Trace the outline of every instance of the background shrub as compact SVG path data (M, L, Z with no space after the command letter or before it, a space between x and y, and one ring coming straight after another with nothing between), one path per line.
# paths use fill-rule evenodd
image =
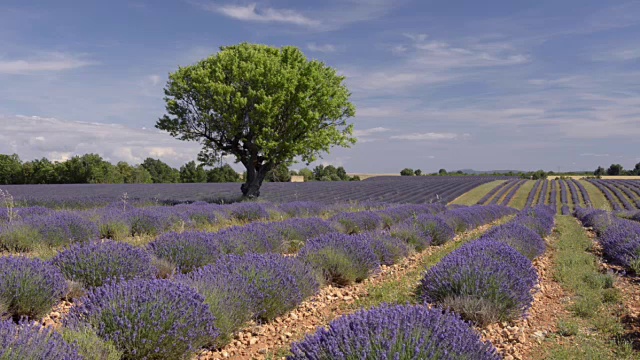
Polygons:
M174 232L165 233L149 244L147 248L149 252L158 258L165 260L174 265L179 272L186 273L203 266L215 263L222 254L218 241L213 233L190 231L180 233Z
M267 219L270 217L269 213L266 208L263 204L248 202L241 203L236 203L226 206L226 208L229 212L230 216L238 220L245 221L253 221L263 219Z
M34 322L21 321L18 325L11 321L6 321L0 320L0 359L7 360L84 360L78 353L77 347L64 341L61 335L57 333L50 328L44 328L40 325Z
M357 235L360 236L366 237L374 252L377 256L381 264L386 265L392 265L399 262L413 252L413 248L407 243L401 239L393 237L386 233L378 232L380 233Z
M101 241L73 246L59 253L51 260L51 264L57 267L67 279L81 283L85 288L100 286L109 281L131 280L135 278L153 278L155 274L150 255L144 250L125 243L110 241Z
M428 309L423 306L388 306L365 311L360 311L354 314L341 317L331 322L328 329L322 328L302 341L292 345L290 360L315 359L333 359L338 360L365 359L455 359L494 360L501 359L494 347L488 342L483 342L478 334L466 323L454 314L448 313L436 308Z
M209 342L217 336L217 331L213 326L215 319L207 306L203 303L204 298L188 286L163 280L133 280L113 284L109 284L94 289L73 308L65 320L66 325L73 329L81 329L85 326L90 326L102 339L113 342L126 359L182 359Z
M432 240L431 236L420 231L414 221L406 221L393 226L389 229L389 235L395 238L402 240L409 245L418 252L422 251L431 245Z
M0 250L11 252L26 252L34 250L41 242L41 236L37 229L32 226L21 221L17 221L0 227Z
M455 237L454 229L448 225L444 219L430 214L422 214L424 215L419 215L414 219L407 220L413 222L418 231L424 236L428 236L432 238L431 245L441 245L451 240Z
M423 301L430 303L436 303L448 306L468 320L473 321L481 325L496 321L505 321L522 316L531 305L533 298L530 292L537 281L537 272L528 259L506 244L491 240L478 240L467 244L443 258L439 263L428 270L421 282L420 291Z
M325 207L321 204L316 202L310 201L296 201L292 202L284 203L278 206L278 209L291 217L305 217L318 216L323 212Z
M24 316L37 320L50 311L53 306L64 296L67 290L66 280L57 268L38 259L33 259L22 257L11 256L7 257L0 257L0 303L4 304L8 312L16 320Z
M324 279L328 282L338 285L346 285L355 282L362 281L379 268L380 264L378 258L366 238L341 234L328 234L308 241L306 245L301 249L298 255L299 259L309 264L323 274Z

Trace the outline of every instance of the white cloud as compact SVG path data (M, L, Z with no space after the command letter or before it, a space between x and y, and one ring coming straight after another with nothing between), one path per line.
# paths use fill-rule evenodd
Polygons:
M470 134L443 133L427 132L429 133L418 133L398 135L391 136L390 139L398 140L421 141L431 141L450 140L454 140L468 138L470 137Z
M156 130L147 130L131 128L123 125L68 121L52 118L17 116L5 117L0 115L0 126L3 130L0 134L0 153L18 153L24 161L36 158L46 157L52 160L63 161L75 155L81 155L87 153L97 153L110 162L125 161L134 164L140 163L147 157L159 158L173 166L179 166L190 160L195 160L201 147L195 142L186 142L175 139L166 133Z
M158 75L154 74L149 76L148 75L148 79L153 86L154 86L158 85L161 81L161 77Z
M377 127L373 128L360 130L354 130L354 135L357 136L368 136L374 134L386 132L390 131L390 129L382 127Z
M56 52L52 52L36 57L24 59L0 59L0 74L27 74L45 72L55 72L74 69L95 64L95 62L89 61L75 55Z
M336 46L335 46L331 44L325 44L321 45L314 43L311 43L307 44L307 49L313 52L317 52L328 53L336 52L337 50Z
M607 154L589 153L583 153L579 155L581 156L596 157L608 157L611 155Z
M284 23L310 27L315 27L320 25L319 21L310 18L296 11L288 9L277 9L266 7L259 7L255 2L244 6L227 4L221 6L213 4L204 4L200 6L207 10L216 12L231 18L243 21L269 23Z

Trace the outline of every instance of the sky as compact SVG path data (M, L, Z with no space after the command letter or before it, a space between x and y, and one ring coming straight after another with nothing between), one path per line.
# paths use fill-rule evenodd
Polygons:
M630 169L640 161L640 1L545 0L531 1L495 0L403 0L251 1L219 0L55 1L1 0L0 5L0 153L17 153L24 161L42 157L60 161L77 154L98 153L111 162L140 163L147 157L159 158L176 167L197 157L198 143L179 141L153 127L164 113L163 88L170 72L215 54L221 46L246 42L299 47L309 59L319 59L345 76L357 114L351 119L359 142L349 149L335 148L316 163L343 166L352 173L398 173L403 167L419 168L426 172L448 169L590 170L617 162Z

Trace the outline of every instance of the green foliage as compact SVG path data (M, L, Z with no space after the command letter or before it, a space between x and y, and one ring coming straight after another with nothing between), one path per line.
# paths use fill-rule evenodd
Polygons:
M400 175L403 176L414 176L415 174L414 170L410 168L406 168L402 170L401 169Z
M104 360L119 360L122 356L122 352L118 350L112 342L103 340L89 327L80 327L79 329L75 330L64 327L61 330L62 337L67 343L71 344L75 343L79 354L85 359Z
M438 171L438 175L443 176L447 175L448 174L446 170L447 169L441 169Z
M305 181L306 182L315 180L315 176L313 171L307 168L304 168L298 171L298 175L303 176Z
M277 166L267 173L265 180L272 182L289 182L291 179L291 175L286 165L285 164L281 164Z
M615 176L616 175L622 175L623 173L623 169L622 165L618 164L612 164L607 170L607 175Z
M149 172L153 183L177 183L180 179L180 175L179 171L171 167L167 164L158 159L147 158L141 165L145 170Z
M207 182L213 183L230 182L236 182L240 180L240 176L228 163L219 167L213 168L207 171Z
M345 169L341 166L337 168L335 166L331 165L326 166L322 165L317 165L313 170L313 176L314 180L319 181L350 181L353 179L348 176ZM305 170L304 168L301 172Z
M202 183L207 181L207 174L202 165L196 165L195 161L191 161L180 167L179 171L180 177L180 183Z
M17 154L9 155L0 154L0 184L6 185L11 184L17 184L21 183L22 175L22 162Z
M422 174L422 170L420 169L416 169L414 172L415 176L421 176Z
M181 140L199 141L203 145L199 159L208 164L224 155L231 154L247 168L247 179L242 188L244 196L259 196L259 188L267 173L279 164L290 165L297 156L307 163L314 161L321 152L326 152L334 145L346 147L356 142L352 135L353 126L346 123L346 119L355 115L355 108L349 101L350 93L343 83L344 77L337 75L335 70L316 60L309 61L300 50L294 47L277 48L264 45L243 43L233 46L221 47L219 52L193 65L180 68L169 76L169 80L165 88L166 115L158 120L156 127Z
M606 171L603 167L599 166L594 172L593 176L601 176L606 175Z

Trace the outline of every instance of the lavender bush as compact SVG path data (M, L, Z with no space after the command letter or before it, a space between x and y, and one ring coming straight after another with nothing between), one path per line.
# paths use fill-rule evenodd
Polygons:
M95 223L84 217L75 213L66 211L57 211L47 216L33 216L24 222L38 230L44 243L53 247L67 245L80 242L86 242L97 239L99 235L98 227Z
M292 202L284 203L278 206L278 209L291 217L306 217L319 216L323 212L325 207L321 204L317 202L309 201L296 201Z
M427 247L431 245L432 240L431 236L423 232L419 231L417 224L413 221L405 221L405 222L392 226L389 230L389 236L399 239L403 241L417 251L420 252L427 248Z
M37 229L33 228L32 226L21 221L15 221L0 227L0 250L11 252L26 252L34 250L41 242L41 236Z
M283 314L298 305L301 301L317 292L319 285L316 275L310 267L294 258L271 254L248 254L243 256L230 255L222 258L214 265L209 265L188 274L177 276L176 281L186 284L194 288L205 297L205 301L216 318L215 326L220 330L220 336L216 342L219 347L230 341L234 332L252 318L268 321Z
M362 310L354 314L341 317L331 322L328 329L322 328L302 341L292 345L290 360L317 359L347 360L356 359L376 360L381 359L457 359L496 360L501 359L492 344L482 341L480 336L469 325L454 314L436 308L428 309L423 306L384 306L368 310Z
M380 264L378 259L371 246L364 237L339 234L327 234L309 241L299 252L298 258L307 263L322 273L326 281L338 285L345 285L361 281L368 277L371 273L379 268Z
M379 232L378 233L358 235L367 238L366 240L370 245L382 265L392 265L398 262L413 252L413 248L406 242L401 239L391 236L387 233Z
M144 250L124 243L109 241L103 241L73 246L59 253L51 260L51 264L57 267L67 279L81 283L86 288L101 286L105 283L111 281L131 280L137 278L153 278L155 274L150 255Z
M24 316L34 319L38 319L50 311L53 306L64 296L67 290L66 281L58 269L53 266L38 259L32 259L24 257L9 256L0 258L0 302L6 306L8 312L15 320Z
M448 225L446 221L440 217L437 216L424 214L418 216L414 219L408 220L413 222L419 232L425 236L431 237L432 241L431 240L432 245L441 245L453 239L455 235L454 229Z
M175 267L180 273L186 273L203 266L215 263L222 254L219 243L213 233L190 231L180 233L172 232L165 233L161 235L147 246L148 251L156 257L167 261Z
M18 325L11 321L6 321L0 320L0 359L7 360L83 360L84 358L78 354L77 347L64 341L61 335L49 328L45 328L34 322L21 321Z
M360 212L350 212L338 214L332 217L330 220L335 222L340 225L344 232L348 234L356 234L368 231L376 230L382 226L382 219L375 211L362 211Z
M230 216L236 219L243 221L252 221L269 218L269 213L265 205L258 203L246 202L241 203L235 203L227 206L226 208L229 212Z
M539 234L527 227L521 224L517 220L509 223L495 227L490 230L483 235L481 239L490 239L504 243L512 247L530 260L532 260L544 253L546 249L546 245L544 239L539 236Z
M65 320L65 324L73 329L89 326L102 338L115 344L118 349L122 351L125 359L185 359L196 350L213 340L219 334L213 325L216 320L204 302L204 298L188 286L163 280L132 280L95 288L73 308Z
M537 280L537 272L528 259L506 244L491 240L478 240L467 244L443 258L439 263L428 270L421 282L420 293L424 302L442 304L459 313L464 318L482 325L493 322L510 320L524 315L533 302L531 291Z

